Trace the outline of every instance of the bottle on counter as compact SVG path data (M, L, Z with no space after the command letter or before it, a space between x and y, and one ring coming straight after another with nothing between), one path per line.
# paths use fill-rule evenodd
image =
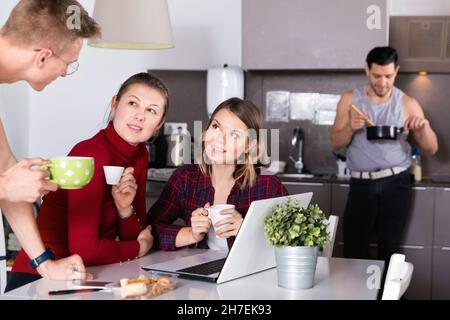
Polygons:
M419 148L416 147L412 149L412 154L411 152L412 159L411 172L414 176L415 177L415 181L418 182L422 180L422 172L421 161L420 152Z

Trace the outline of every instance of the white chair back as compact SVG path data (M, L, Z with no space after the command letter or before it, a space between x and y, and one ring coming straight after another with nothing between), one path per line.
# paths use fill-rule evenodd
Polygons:
M0 271L0 294L1 296L4 292L6 286L7 278L6 257L6 247L5 236L4 231L3 216L1 209L0 210L0 258Z
M331 258L332 256L337 228L339 217L334 215L330 215L328 219L328 222L327 231L329 235L329 238L328 242L324 245L323 249L322 256Z
M412 263L405 261L405 255L396 253L391 256L389 264L383 291L382 300L398 300L401 298L408 288L412 277L414 267Z

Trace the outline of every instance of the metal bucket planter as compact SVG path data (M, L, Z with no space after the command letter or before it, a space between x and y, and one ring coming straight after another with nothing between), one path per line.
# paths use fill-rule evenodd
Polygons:
M305 289L313 287L318 254L318 247L308 247L302 246L292 247L286 246L284 247L275 247L275 251L277 268L278 286L289 289Z

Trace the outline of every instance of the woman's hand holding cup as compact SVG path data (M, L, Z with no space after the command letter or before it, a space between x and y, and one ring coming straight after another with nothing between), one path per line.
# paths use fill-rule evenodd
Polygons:
M207 209L211 207L208 201L203 208L199 208L193 211L191 217L191 227L192 235L194 242L198 242L204 239L205 235L208 233L211 226L211 221L208 215L208 211Z
M136 194L137 190L137 185L135 177L133 176L134 168L129 167L124 170L122 175L118 184L112 186L112 195L119 214L121 218L127 218L132 215L133 209L131 206Z
M241 214L236 210L234 205L228 204L224 204L222 205L215 205L208 209L210 218L211 218L215 232L217 237L222 238L227 238L232 236L236 236L243 222L243 218Z

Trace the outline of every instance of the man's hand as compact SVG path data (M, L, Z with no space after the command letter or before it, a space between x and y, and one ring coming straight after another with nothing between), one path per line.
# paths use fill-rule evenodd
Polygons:
M429 121L426 119L422 117L416 116L411 116L407 118L404 123L404 129L405 131L414 130L418 131L430 126Z
M46 161L41 158L33 158L31 159L23 159L0 175L1 180L0 187L0 198L12 202L35 202L39 197L57 189L57 185L45 180L45 179L49 174L47 170L34 169L31 167L48 164L48 161Z
M358 113L351 111L350 116L350 127L353 132L357 131L363 128L365 124L365 118L358 114ZM367 118L367 115L366 116Z
M37 270L42 277L47 279L54 280L93 280L93 275L87 272L80 256L78 255L73 255L66 258L61 259L57 260L47 260L38 266Z
M137 186L135 177L133 175L134 169L131 167L125 169L124 173L122 175L119 185L112 187L112 194L116 206L118 211L121 218L128 218L133 212L131 205L135 197L137 190Z

